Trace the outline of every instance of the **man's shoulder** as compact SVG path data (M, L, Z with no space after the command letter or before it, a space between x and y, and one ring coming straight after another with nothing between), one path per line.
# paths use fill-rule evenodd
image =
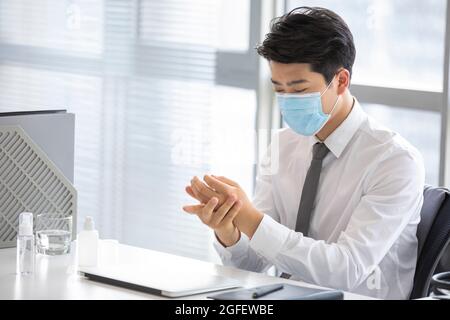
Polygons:
M360 127L358 139L360 144L365 146L365 148L377 155L377 162L396 158L395 162L399 165L411 165L417 168L422 169L424 165L423 162L423 157L416 147L397 132L388 128L370 117L368 117L366 122Z
M360 139L366 140L366 142L370 145L378 146L383 147L391 152L403 152L415 154L420 154L420 152L407 140L397 132L385 126L379 122L368 116L366 122L360 127L359 131Z

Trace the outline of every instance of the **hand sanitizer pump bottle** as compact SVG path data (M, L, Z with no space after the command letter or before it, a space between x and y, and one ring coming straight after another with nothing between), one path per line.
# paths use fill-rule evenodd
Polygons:
M98 262L98 249L99 237L98 232L95 228L93 217L87 216L84 222L84 229L78 235L78 241L77 239L78 246L78 250L79 266L92 267L97 266Z
M28 212L22 212L19 217L19 229L17 239L17 255L16 264L17 274L22 275L33 275L35 268L35 241L33 233L33 214Z

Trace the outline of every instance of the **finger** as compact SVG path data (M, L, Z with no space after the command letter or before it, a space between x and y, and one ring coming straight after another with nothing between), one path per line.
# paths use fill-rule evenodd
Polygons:
M204 195L199 191L197 186L194 184L194 180L191 180L191 188L196 198L200 200L201 202L205 204L209 201L210 197L208 197Z
M199 204L201 205L190 205L184 206L182 207L185 212L192 214L200 214L205 205L203 204Z
M230 179L223 176L219 176L211 175L211 176L224 183L228 184L232 186L239 187L239 184L236 182Z
M208 200L212 198L213 197L219 197L219 194L218 194L199 179L196 177L194 177L193 182L193 186L197 192L201 194L202 196L207 198Z
M205 175L204 178L205 182L207 183L209 187L213 188L215 190L220 193L225 194L228 192L229 188L229 186L228 185L213 177L208 175Z
M199 199L198 199L194 193L194 191L193 191L191 186L186 186L185 189L186 192L193 198L200 201L201 202L203 202Z
M217 211L213 213L210 223L212 225L213 225L217 226L222 220L227 213L232 207L236 201L236 197L232 196L227 198L227 199L224 203Z
M211 218L213 211L218 202L218 200L216 197L212 197L204 207L201 214L203 219L203 221L209 222Z
M225 225L228 224L232 223L234 219L237 215L242 207L242 201L239 200L235 202L232 208L228 212L223 219L221 223Z

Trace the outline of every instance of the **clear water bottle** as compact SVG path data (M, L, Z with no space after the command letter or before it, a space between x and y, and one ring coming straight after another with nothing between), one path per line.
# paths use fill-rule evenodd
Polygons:
M35 268L35 241L33 233L33 214L28 212L22 212L19 217L19 230L17 238L17 255L16 264L17 274L22 275L30 275L34 274Z
M98 255L99 239L99 235L97 230L95 230L95 226L93 218L87 215L84 222L84 226L83 230L79 233L77 238L78 254L78 261L79 266L84 267L93 267L98 265Z

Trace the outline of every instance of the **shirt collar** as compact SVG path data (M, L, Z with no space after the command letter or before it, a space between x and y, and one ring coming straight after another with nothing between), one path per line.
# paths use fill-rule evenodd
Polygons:
M362 109L355 97L354 99L354 104L352 109L346 119L325 139L324 143L338 159L362 123L367 117L365 113ZM314 135L310 136L308 142L311 148L316 143L321 141Z

